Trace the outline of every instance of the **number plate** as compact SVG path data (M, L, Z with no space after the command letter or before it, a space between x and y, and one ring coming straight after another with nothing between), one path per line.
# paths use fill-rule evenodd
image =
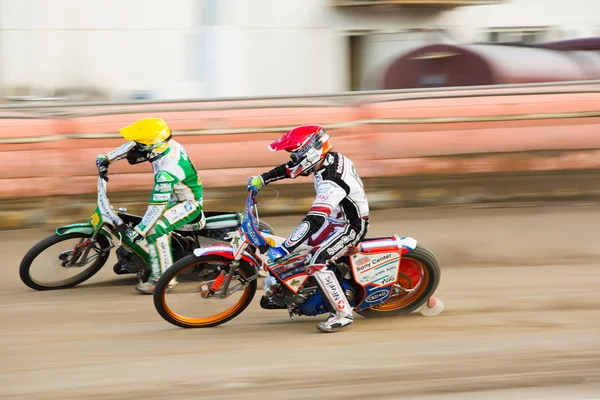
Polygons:
M352 257L352 265L355 278L358 283L363 286L370 285L385 286L396 282L398 273L399 263L401 257L399 253L395 252L390 253L368 254L358 253Z

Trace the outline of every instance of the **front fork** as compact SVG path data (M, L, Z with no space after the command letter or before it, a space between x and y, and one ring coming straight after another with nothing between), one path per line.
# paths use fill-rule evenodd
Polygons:
M239 268L239 261L233 260L229 265L230 267L228 272L224 269L220 271L220 273L214 281L210 282L202 282L200 286L201 288L201 293L202 297L207 298L213 297L218 290L222 289L220 296L222 298L226 297L229 286L234 275Z
M89 260L88 259L90 252L96 245L98 243L97 238L100 230L96 230L90 238L82 238L78 244L71 250L63 252L59 255L59 259L63 262L61 263L64 268L81 267L87 264ZM116 246L111 239L106 237L110 244L108 247L100 249L99 254L104 255Z
M232 260L229 264L229 269L228 273L225 269L221 270L219 275L215 280L202 282L200 285L202 298L211 298L219 291L217 297L222 299L226 298L238 290L243 286L247 286L254 280L258 278L259 274L257 273L247 278L245 278L238 274L239 285L235 286L230 293L229 289L234 276L238 273L240 264L238 260Z

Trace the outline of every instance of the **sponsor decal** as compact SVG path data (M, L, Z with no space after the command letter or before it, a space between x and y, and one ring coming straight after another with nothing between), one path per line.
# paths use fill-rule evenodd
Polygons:
M298 276L289 280L284 282L290 289L296 293L297 293L300 288L305 281L306 281L307 277L308 276L304 275L302 276Z
M239 246L240 237L236 235L233 240L233 242L232 240L234 246L236 247L234 248L238 248Z
M336 303L342 299L341 295L337 289L337 286L331 277L332 276L327 276L325 279L325 284L334 301Z
M275 245L275 241L271 238L266 238L266 242L270 245L268 246L274 247Z
M382 290L375 292L370 295L367 298L366 296L365 302L373 303L381 299L382 298L387 296L388 292L387 290Z
M383 285L385 285L394 282L396 279L392 276L390 275L383 279L380 284Z
M95 228L99 224L99 220L100 220L99 216L95 211L90 218L91 225L92 224Z
M367 269L371 267L373 265L370 263L368 263L361 266L357 266L356 269L357 272L360 272Z
M300 224L292 233L288 239L287 238L286 243L289 247L290 246L299 241L306 235L309 230L310 226L310 224L309 223L305 221Z
M337 302L337 309L340 310L344 310L345 306L345 302L344 303L343 299L342 299Z
M318 194L316 198L316 200L320 203L322 203L326 202L329 198L329 194Z
M394 279L397 274L398 263L394 263L386 267L375 270L369 271L369 272L358 277L358 283L365 284L370 283L382 277L386 277L388 275Z
M162 183L160 184L156 184L154 188L154 191L160 192L163 191L171 191L171 186L170 184Z
M354 264L358 267L360 267L365 265L370 262L368 257L363 257L354 261Z
M158 193L153 195L153 201L167 201L171 198L170 194L164 194Z
M164 237L157 240L157 244L159 245L159 253L161 258L161 262L162 272L168 268L171 264L171 259L169 246L167 237Z
M187 202L183 204L185 205L183 206L185 211L190 212L192 211L194 207L193 206L191 203Z
M280 279L285 280L288 278L293 276L304 272L304 266L302 265L299 267L293 267L285 271L280 274Z
M343 157L340 156L338 159L338 163L336 169L336 173L341 174L343 173L344 163Z
M249 220L245 220L243 225L245 225L244 227L244 231L249 237L250 241L252 244L257 245L262 243L256 233L252 226L251 222Z
M173 179L165 173L163 172L159 172L156 177L156 182L158 183L171 182Z
M376 258L373 259L372 262L374 264L380 263L381 262L392 258L392 254L390 253L383 256Z
M165 218L169 221L170 224L173 224L183 217L183 212L178 209L180 207L174 207L166 212L165 214Z
M144 216L140 225L147 226L151 222L159 215L162 213L163 207L153 206L149 206Z
M339 252L340 251L356 238L356 231L352 230L351 230L349 234L344 236L332 247L328 249L327 248L327 253L332 256Z
M102 214L105 215L110 215L111 213L104 200L104 196L98 198L98 205Z
M360 259L355 262L355 268L357 272L360 272L369 268L372 266L377 264L383 261L391 260L392 256L392 254L386 254L388 255L381 256L370 260L366 257ZM386 270L390 268L389 266Z

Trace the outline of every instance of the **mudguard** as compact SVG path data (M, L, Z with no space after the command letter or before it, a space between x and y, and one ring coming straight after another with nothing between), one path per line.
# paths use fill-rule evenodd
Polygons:
M62 236L67 234L76 232L81 233L92 235L94 231L94 229L91 224L87 223L77 223L63 226L56 229L56 235ZM100 233L110 239L111 239L111 234L106 229L102 228L100 231Z
M398 235L394 235L396 238L398 242L399 248L401 252L401 254L404 254L413 251L417 246L417 242L414 238L410 237L399 237Z
M228 246L218 245L214 246L208 246L195 249L193 252L195 256L200 257L210 255L217 255L233 260L234 257L232 248ZM255 272L256 274L261 270L262 266L262 262L258 260L247 252L242 255L242 260L247 262L255 268Z

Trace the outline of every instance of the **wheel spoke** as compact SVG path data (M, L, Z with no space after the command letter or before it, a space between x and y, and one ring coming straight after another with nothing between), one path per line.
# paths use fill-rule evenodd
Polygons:
M30 287L39 290L64 288L73 286L86 280L100 269L108 257L109 253L103 251L99 242L91 242L88 236L81 233L73 233L62 236L54 235L41 241L28 252L22 262L20 270L21 280Z
M182 327L199 327L212 326L220 324L236 315L244 309L252 298L256 289L256 282L247 282L249 277L243 268L237 268L229 269L228 273L224 275L225 280L210 298L203 298L201 286L211 287L220 273L220 270L211 266L219 257L214 256L201 259L191 258L192 261L186 264L182 262L181 266L176 265L171 266L159 282L154 298L155 305L160 314L169 322ZM166 284L167 280L171 281L177 278L178 284L169 291ZM227 277L233 275L226 287ZM212 270L207 274L202 274L207 270ZM220 265L229 264L228 260Z

